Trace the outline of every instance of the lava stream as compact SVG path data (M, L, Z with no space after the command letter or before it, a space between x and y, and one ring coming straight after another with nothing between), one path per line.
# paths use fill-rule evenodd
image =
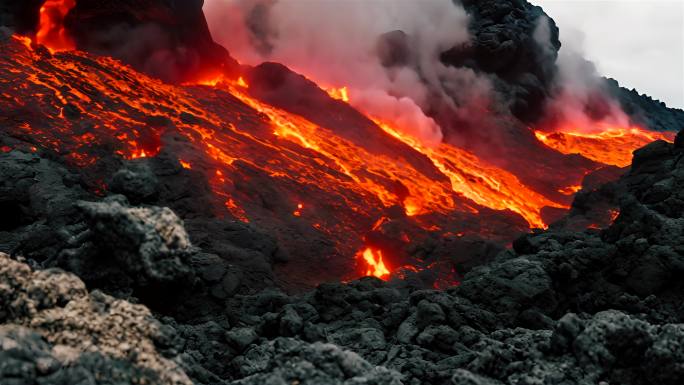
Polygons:
M620 127L604 125L598 125L599 133L586 133L580 130L568 128L549 133L535 130L536 137L547 146L565 154L578 154L600 163L622 167L626 167L631 164L633 151L657 140L673 141L675 134L670 132L659 132L651 131L638 127Z
M75 49L75 44L73 40L69 35L64 25L64 20L71 9L76 6L76 0L46 0L40 9L40 13L39 28L36 37L37 43L44 45L52 52L68 51Z
M385 280L389 279L390 275L390 271L385 264L382 251L368 247L358 254L357 253L357 258L361 260L365 263L367 267L365 273L366 276L374 276L381 279Z

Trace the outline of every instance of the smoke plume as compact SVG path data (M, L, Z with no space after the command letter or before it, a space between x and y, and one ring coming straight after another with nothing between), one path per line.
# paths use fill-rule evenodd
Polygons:
M464 9L450 0L414 1L367 1L361 0L331 1L237 0L208 0L205 4L205 11L214 38L228 49L241 63L255 65L267 60L280 62L312 79L324 87L347 87L354 106L373 117L394 122L402 130L419 138L427 145L438 144L442 139L442 130L429 115L446 106L455 113L471 109L470 104L489 98L491 87L487 80L478 76L471 69L447 67L439 60L439 55L451 47L469 44L468 23L469 19Z
M552 99L548 102L546 110L546 125L561 130L565 128L588 133L593 133L603 130L607 127L629 127L630 119L623 111L617 100L608 93L605 88L605 81L598 72L594 64L585 59L584 50L584 34L576 30L566 30L563 37L563 46L559 52L556 64L558 69L555 81L556 85ZM541 17L534 34L535 39L543 49L551 49L550 44L549 18Z

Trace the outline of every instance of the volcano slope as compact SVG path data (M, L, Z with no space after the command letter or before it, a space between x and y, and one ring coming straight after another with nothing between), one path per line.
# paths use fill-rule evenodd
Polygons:
M595 384L600 382L630 384L681 384L684 378L684 315L682 301L684 178L684 140L679 136L673 145L659 140L637 151L630 171L616 182L585 194L599 194L619 205L620 214L607 229L576 232L559 229L528 234L515 241L511 250L501 252L493 262L473 269L458 286L444 291L417 289L408 281L385 282L370 277L343 284L324 284L304 295L290 296L276 290L225 298L221 305L203 309L174 308L156 312L158 319L137 301L162 309L172 295L141 299L119 291L120 300L93 289L90 293L81 279L60 269L34 269L23 258L0 255L0 378L3 384L133 383L194 384L528 384ZM92 244L119 245L112 255L99 254L112 272L152 287L175 282L176 290L189 291L196 303L216 293L198 290L191 282L222 282L221 288L234 282L229 267L218 270L212 257L192 250L181 221L169 209L130 206L123 197L113 196L102 201L77 204L100 238ZM49 167L62 184L70 177L49 160L16 150L1 155L3 197L27 188L45 192L34 196L36 206L50 205L49 199L77 198L63 192L66 187L52 179L50 187L36 182ZM101 266L84 263L76 269L84 276L102 275ZM29 173L25 178L10 174L19 170Z
M14 115L4 116L0 160L1 250L12 255L0 255L0 382L4 384L141 383L188 384L490 384L509 383L594 384L599 382L637 384L680 384L684 378L684 330L681 305L682 209L684 140L679 136L673 145L659 140L636 152L631 170L615 183L589 188L577 197L569 219L590 212L593 204L613 205L620 213L607 229L571 230L571 223L521 237L490 262L474 268L462 278L460 285L443 291L426 290L416 277L386 283L374 278L323 284L305 294L289 295L274 288L271 263L280 257L278 241L250 224L214 216L215 195L211 183L195 171L206 160L174 142L189 143L176 129L192 126L193 117L184 115L172 123L142 114L148 106L121 99L126 93L92 89L80 97L78 88L52 87L51 79L74 75L57 64L86 65L92 75L114 67L113 80L135 76L125 67L76 53L54 55L22 45L16 37L6 36L7 52L21 52L28 67L18 73L41 87L19 88L2 96ZM110 121L131 140L105 136L82 141L70 131L84 125ZM149 123L149 132L162 125L170 131L158 139L142 137L126 125L127 119ZM260 119L226 92L208 90L235 105L244 120ZM4 61L1 69L11 74L18 62ZM58 94L70 102L63 109L55 107ZM107 103L120 109L98 109L97 103ZM206 93L206 88L190 88L186 92ZM181 94L175 103L192 103ZM149 150L155 157L134 157ZM172 108L158 103L156 111ZM179 158L192 165L185 169Z
M323 95L314 101L334 110L335 118L310 110L307 119L337 128L303 140L287 130L298 127L272 125L274 118L290 116L245 95L239 83L222 86L172 86L149 78L116 61L76 51L54 54L4 30L0 34L3 56L0 60L0 127L0 253L0 299L0 384L403 384L594 384L598 383L679 384L684 380L684 334L681 304L681 230L684 141L656 142L637 152L630 172L614 183L600 184L601 172L589 175L568 216L550 229L519 237L508 251L500 246L513 234L527 231L529 225L520 213L483 207L457 194L449 195L460 209L430 218L431 223L462 225L466 237L426 229L404 211L405 190L384 173L364 175L391 195L389 206L365 184L362 188L313 146L341 137L367 151L362 155L402 154L402 166L438 185L449 184L425 157L393 139L372 122L314 86L296 96ZM374 278L322 284L312 290L301 290L317 282L338 281L343 271L354 270L352 257L379 222L371 237L399 244L407 255L443 255L459 267L460 285L441 291L424 289L437 281L420 273L386 283ZM466 2L495 11L480 12L502 30L527 2ZM284 73L269 63L250 71L251 91L269 93L258 84L260 72ZM643 115L677 126L677 116L650 107ZM609 211L620 213L607 228L582 230ZM367 129L368 137L354 137L348 123ZM626 102L651 106L657 103L631 95ZM76 14L86 18L95 10L85 7ZM279 105L276 93L269 105ZM406 260L419 266L420 258Z

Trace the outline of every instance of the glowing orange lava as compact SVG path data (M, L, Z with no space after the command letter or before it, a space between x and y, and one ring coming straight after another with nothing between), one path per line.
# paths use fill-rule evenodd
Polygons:
M345 87L335 88L327 88L325 89L326 91L332 98L346 102L350 102L349 96L348 89L345 85Z
M620 211L616 209L615 210L611 210L609 211L610 215L610 222L612 223L616 220L620 213Z
M302 214L301 210L303 209L304 205L300 203L297 205L297 209L293 212L293 215L298 217L302 215Z
M390 270L386 266L383 257L382 251L367 247L363 251L358 253L357 257L365 263L367 267L365 274L367 276L374 276L381 279L385 280L389 279L390 275Z
M52 52L68 51L75 49L75 44L73 40L69 35L64 25L64 20L69 12L76 4L76 0L46 0L40 10L39 28L36 37L38 43L44 45Z
M485 209L506 210L519 214L532 227L545 227L540 214L543 207L566 208L528 187L509 171L493 166L467 151L444 142L431 148L403 132L411 132L386 121L367 122L362 129L374 134L374 142L355 141L331 128L320 126L303 117L273 106L251 96L247 82L242 78L231 80L219 75L190 86L169 85L145 76L115 60L76 51L55 55L32 49L30 40L17 37L0 42L4 55L0 56L0 111L20 111L21 119L0 119L3 126L14 138L26 138L31 150L65 154L65 160L81 167L101 167L97 154L113 152L126 159L156 156L170 142L182 149L177 153L181 167L205 174L218 214L253 223L273 233L292 231L291 222L330 239L335 249L330 255L350 257L356 254L363 274L388 279L393 270L391 257L374 248L364 246L364 235L388 222L389 209L402 208L410 218L402 218L428 231L439 231L442 224L433 218L469 217ZM345 102L354 97L343 87L332 93ZM269 194L285 197L281 206L269 201ZM71 2L47 1L46 9ZM397 241L409 243L410 237L403 233ZM516 223L514 231L523 230Z
M443 142L436 148L426 147L413 137L403 134L397 129L384 122L376 123L388 133L420 152L426 155L441 172L449 178L452 190L483 206L498 210L511 210L521 215L532 227L547 228L540 215L542 207L568 208L567 206L552 201L521 183L517 177L507 171L490 165L471 153ZM413 207L411 211L420 211Z
M239 77L237 80L237 85L244 88L248 88L249 86L247 82L245 81L243 77Z
M603 164L624 167L631 165L633 151L657 140L673 141L675 134L670 132L656 132L643 129L639 127L616 127L604 125L598 125L599 133L587 133L569 128L550 133L546 132L535 131L536 138L547 146L565 154L579 154L587 158Z
M558 192L565 195L572 195L576 193L582 189L582 186L580 185L571 185L573 186L569 186L559 189Z

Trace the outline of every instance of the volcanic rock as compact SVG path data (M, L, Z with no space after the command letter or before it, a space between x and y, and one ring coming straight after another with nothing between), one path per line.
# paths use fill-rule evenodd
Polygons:
M121 169L114 174L109 184L109 190L115 193L125 195L131 203L136 204L147 202L153 199L158 192L158 180L150 168L146 163L138 163L122 169Z
M506 0L502 1L461 0L462 5L472 17L469 29L473 36L472 44L453 48L442 54L442 61L448 65L469 67L490 74L504 81L496 81L495 85L508 97L512 99L511 110L515 116L525 121L533 120L540 115L555 76L555 62L560 45L558 28L542 9L525 1ZM551 51L543 49L533 37L538 24L542 18L548 19L549 25Z
M191 244L181 220L169 208L147 207L131 207L119 197L114 196L103 202L79 202L78 207L83 211L103 255L108 249L114 258L131 273L143 279L162 282L179 280L190 273L188 262L191 252Z
M630 170L603 170L612 177L589 179L573 204L571 216L591 222L593 213L614 210L620 214L589 229L575 229L569 221L519 237L509 249L475 236L424 237L405 252L428 261L436 255L459 268L461 284L444 290L426 289L411 279L386 282L370 277L289 293L277 289L272 267L287 260L282 239L304 246L319 259L305 259L299 266L321 261L335 248L298 217L284 192L296 191L270 186L264 172L239 159L231 162L230 194L257 195L251 203L263 215L250 224L216 213L209 177L220 175L211 159L194 154L188 165L181 163L195 142L206 137L193 130L186 138L179 134L182 123L210 127L211 115L234 115L232 122L247 121L245 132L272 131L259 114L225 90L196 87L174 88L167 95L194 94L192 101L172 111L169 118L154 117L139 105L111 99L88 84L85 97L102 101L102 113L126 104L133 126L161 132L154 144L162 147L153 158L125 159L102 142L90 167L79 168L65 159L70 152L33 141L22 122L50 131L55 120L84 135L98 122L73 103L58 109L51 104L18 106L0 124L13 128L0 134L0 250L13 255L0 254L0 383L5 384L44 383L279 384L597 384L684 384L684 311L680 276L684 270L684 151L680 134L675 144L657 141L636 152ZM119 57L160 77L178 81L207 63L225 59L224 52L215 53L201 16L201 2L119 1L107 3L80 1L66 20L79 45ZM512 112L525 120L536 114L554 72L547 66L555 53L541 52L531 37L542 10L522 1L463 1L473 16L474 46L454 48L441 58L447 64L471 67L501 80L495 84L513 97ZM369 135L356 127L373 127L373 123L344 103L330 99L315 84L272 62L247 71L251 95L333 127L348 141L369 142ZM100 74L115 68L130 76L128 69L98 64L92 56L32 51L15 41L12 50L24 50L25 64L50 71L60 62L97 69ZM658 103L630 94L623 98L641 108L648 123L675 128L680 117ZM376 210L391 217L372 235L377 238L397 233L407 219L402 209ZM402 34L388 34L386 65L401 65ZM154 52L152 63L116 50L122 39ZM405 145L378 139L386 134L375 130L378 151L393 155L411 153ZM423 155L408 155L409 163L432 175L440 175ZM503 222L507 215L483 210L470 221L478 222L490 214ZM594 163L576 158L576 172L594 168ZM201 133L215 135L232 127L222 123ZM175 63L169 71L158 72L159 57ZM2 5L3 21L8 11L15 17L21 7ZM525 223L506 223L509 235ZM558 49L556 30L551 23L552 47ZM510 131L512 137L527 127L516 123ZM620 180L602 184L621 172ZM203 102L214 109L199 109Z
M355 353L341 349L336 345L319 343L308 344L292 339L280 338L270 342L257 346L246 353L244 360L235 363L236 367L244 378L238 381L233 382L234 385L285 384L297 383L304 385L324 384L341 385L367 384L372 385L401 385L401 374L382 367L372 365Z
M4 384L23 384L32 383L69 384L78 383L101 384L110 383L114 379L119 383L193 384L175 360L176 343L173 329L164 326L154 319L147 308L116 299L97 291L88 293L83 282L75 276L56 269L33 271L25 264L12 260L5 254L0 254L0 320L3 324L0 328L0 381Z

